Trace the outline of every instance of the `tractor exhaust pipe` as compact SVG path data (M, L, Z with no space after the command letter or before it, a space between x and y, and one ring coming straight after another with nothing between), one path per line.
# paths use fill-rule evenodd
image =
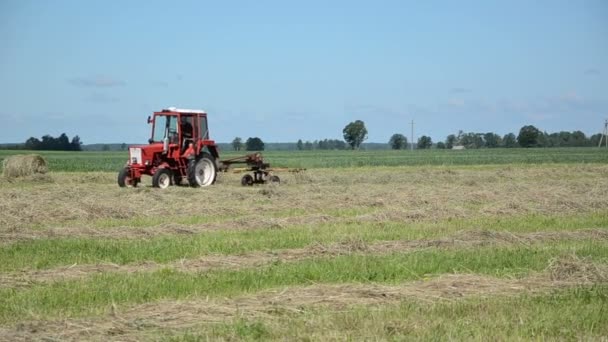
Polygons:
M167 137L166 136L163 140L163 152L165 155L168 151L169 147L169 138Z

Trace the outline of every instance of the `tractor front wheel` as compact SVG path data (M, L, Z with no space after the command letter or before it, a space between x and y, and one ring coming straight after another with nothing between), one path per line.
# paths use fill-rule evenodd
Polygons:
M138 183L138 180L131 178L130 169L126 167L119 171L117 179L117 182L120 187L136 187Z
M152 185L157 188L164 189L168 188L171 185L172 181L172 174L170 170L164 168L160 168L155 172L152 178Z
M200 157L190 161L188 168L188 181L191 187L203 187L208 186L214 183L216 179L217 175L217 171L215 162L214 157L207 153L203 153Z

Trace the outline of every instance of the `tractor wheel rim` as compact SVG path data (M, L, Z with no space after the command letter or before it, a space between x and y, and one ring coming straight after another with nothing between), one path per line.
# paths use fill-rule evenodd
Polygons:
M196 179L197 183L201 186L206 186L210 184L212 180L213 176L213 166L208 159L202 159L196 166L195 175L196 173Z
M163 189L167 188L170 184L170 179L169 175L165 174L161 174L163 175L160 175L158 183L159 184L159 188Z

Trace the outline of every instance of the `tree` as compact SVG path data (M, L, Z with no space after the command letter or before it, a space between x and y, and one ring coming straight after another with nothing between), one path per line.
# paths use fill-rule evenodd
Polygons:
M239 151L241 150L243 146L242 139L239 137L235 137L233 141L232 142L232 146L234 150L235 151Z
M263 151L264 149L264 144L262 140L260 138L256 137L251 138L251 137L247 139L246 144L246 150L249 151Z
M427 149L431 147L432 145L432 140L430 137L423 135L418 139L417 148L420 149Z
M573 131L571 137L572 141L571 146L575 146L580 147L585 146L587 143L587 138L585 134L581 131Z
M67 151L71 150L71 147L70 142L68 136L64 133L63 133L58 137L57 142L57 149L60 150Z
M312 150L313 148L313 143L309 142L311 141L306 141L306 143L304 145L304 150Z
M397 150L402 149L406 149L407 147L407 139L403 134L399 134L397 133L392 135L389 141L389 146L390 144L391 148Z
M437 142L436 144L436 148L439 149L446 149L446 146L444 142Z
M351 149L358 149L362 142L367 139L367 134L368 132L363 121L359 120L349 123L343 130L344 140L350 145Z
M459 135L459 144L464 146L468 149L480 148L484 146L484 141L482 135L482 134L470 132L471 133L464 133L460 132Z
M296 145L298 150L303 150L304 146L303 147L303 143L301 139L298 140Z
M538 138L538 146L541 147L550 147L552 146L549 134L546 132L540 132Z
M38 139L34 137L30 137L25 143L25 149L30 150L36 150L40 149L41 141Z
M508 148L513 148L517 146L516 136L512 133L507 133L503 138L503 147Z
M598 146L601 138L602 138L602 134L600 133L592 135L589 139L590 146L594 146L594 147ZM605 144L605 140L603 140L603 145Z
M42 150L55 150L56 148L56 139L50 135L49 136L48 134L43 136L41 141L40 148Z
M451 134L447 136L446 141L446 148L448 149L452 149L454 145L458 144L457 143L457 139L456 135L452 134Z
M538 145L538 139L540 132L537 128L531 125L527 125L522 127L517 138L518 143L522 147L534 147Z
M121 145L121 149L122 151L126 150L127 146L126 143L122 143ZM77 137L76 135L75 139Z
M103 144L102 147L102 151L110 151L110 146L107 144Z
M25 143L24 146L26 149L37 150L52 150L75 151L82 151L80 138L76 135L71 142L66 134L62 133L58 138L56 138L48 134L43 136L41 140L34 137L30 137Z
M80 137L77 135L73 137L70 144L70 150L75 151L82 151L82 142L80 141ZM126 147L126 144L123 143L124 146L123 151Z
M498 135L494 133L489 132L489 133L484 134L483 138L484 142L484 146L488 148L495 148L499 146L500 146L501 141L501 137Z

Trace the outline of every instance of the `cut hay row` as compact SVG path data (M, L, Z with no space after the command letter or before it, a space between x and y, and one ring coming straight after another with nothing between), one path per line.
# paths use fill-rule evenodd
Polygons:
M403 241L389 241L367 242L360 240L349 240L330 245L316 244L303 248L288 249L264 252L253 252L235 255L209 255L193 259L184 259L166 264L160 264L150 261L133 264L121 265L104 263L91 265L80 265L76 264L43 270L22 270L18 272L0 273L0 288L14 288L27 287L39 283L74 280L108 272L121 273L152 272L164 269L195 273L222 269L229 270L263 266L271 264L301 261L307 259L345 255L381 255L395 253L411 253L427 249L441 249L474 248L488 246L504 247L521 245L526 246L550 242L591 240L596 241L608 241L608 229L582 229L577 231L537 232L520 234L508 232L470 230L459 232L453 235L438 239Z
M148 239L165 236L183 236L194 235L207 232L214 232L261 229L282 229L290 226L343 223L353 222L352 218L337 217L326 214L310 214L312 215L277 218L256 216L247 218L225 219L220 222L213 222L202 224L190 224L168 223L143 227L136 227L122 226L102 228L97 228L84 226L58 227L12 229L8 231L0 231L0 246L22 241L28 241L42 239L77 238L94 238L124 240Z
M470 298L540 294L561 289L608 284L608 267L604 264L595 264L583 259L572 256L552 260L544 271L521 279L503 279L473 274L450 274L431 279L405 283L398 285L362 284L317 285L279 288L230 299L215 299L180 301L163 301L132 306L128 308L113 308L109 314L95 318L80 318L56 320L39 320L24 322L11 326L0 327L0 341L33 340L106 340L137 341L161 330L165 333L194 328L204 329L210 325L240 319L255 321L262 320L268 325L284 316L301 314L314 308L321 308L334 311L343 311L353 306L380 307L406 301L417 301L429 305L440 302L460 301Z
M22 239L74 236L133 238L194 233L210 230L241 229L272 227L280 228L299 224L316 223L350 211L358 222L401 221L405 222L436 221L458 218L487 217L510 217L520 215L564 215L605 210L608 206L608 178L602 176L608 172L608 167L594 165L581 167L511 167L507 170L493 168L470 170L437 168L368 170L361 172L350 170L325 172L313 175L313 182L305 184L287 184L279 188L263 187L243 189L235 178L201 191L177 187L164 192L154 191L150 188L132 189L117 189L114 178L95 174L69 174L53 175L57 180L56 184L46 184L26 189L0 185L0 225L1 243ZM99 178L100 182L88 182Z

